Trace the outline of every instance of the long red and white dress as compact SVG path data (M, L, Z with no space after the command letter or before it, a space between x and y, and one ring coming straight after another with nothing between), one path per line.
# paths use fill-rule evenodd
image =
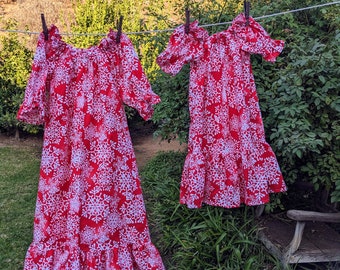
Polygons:
M274 61L283 49L284 42L280 40L273 40L266 32L253 18L249 18L249 23L247 27L245 16L241 13L234 20L231 26L226 30L208 37L206 30L199 27L197 22L191 23L189 34L185 33L184 25L176 28L170 38L167 48L158 56L157 61L162 70L172 75L176 75L184 64L190 63L189 107L190 115L190 125L188 145L188 152L185 162L182 176L180 192L180 203L185 204L191 208L200 208L202 203L229 208L238 207L243 203L247 205L259 205L269 202L269 193L286 191L286 187L274 153L265 139L265 135L250 59L250 54L261 54L266 61Z
M149 119L153 112L152 106L160 101L160 97L153 93L131 42L126 35L122 34L120 44L116 43L116 32L112 31L96 46L85 49L75 48L63 41L56 27L52 26L49 32L48 42L44 40L44 34L40 35L31 72L23 102L18 113L18 119L33 124L44 124L44 139L34 225L34 239L28 250L25 261L25 269L66 269L70 270L83 269L164 269L160 255L150 239L146 214L137 167L124 110L124 104L135 107L144 119Z

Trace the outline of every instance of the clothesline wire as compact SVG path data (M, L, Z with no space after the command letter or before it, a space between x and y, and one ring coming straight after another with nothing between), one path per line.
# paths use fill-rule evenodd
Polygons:
M272 14L265 15L254 18L255 20L259 20L272 17L284 15L298 12L312 9L317 8L338 4L340 4L340 1L335 1L337 2L332 2L323 4L306 7L293 10L286 11ZM223 25L227 24L231 24L233 22L229 21L231 22L225 22L210 24L203 25L200 27L207 27Z
M332 2L311 6L305 7L297 9L276 13L255 17L254 20L259 20L277 16L285 15L288 14L307 10L329 6L333 5L340 4L340 1L334 1L336 2ZM171 29L166 29L152 30L136 32L125 32L125 34L130 35L139 35L156 33L169 32L170 32L176 29L173 28L169 28ZM61 35L68 36L105 36L108 34L98 33L61 33ZM41 32L36 32L20 30L0 29L0 32L6 32L19 33L33 35L39 35L40 33ZM199 26L205 28L207 27L218 26L230 24L233 22L231 21L227 21L229 22L224 22L209 24L201 25Z

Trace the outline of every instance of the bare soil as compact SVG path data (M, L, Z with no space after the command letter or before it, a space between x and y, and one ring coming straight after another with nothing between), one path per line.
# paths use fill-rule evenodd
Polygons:
M130 129L131 136L134 149L137 161L137 164L140 169L153 157L160 151L185 151L187 146L186 144L181 144L177 141L173 141L169 142L162 140L153 136L153 130L152 124L148 123L142 123L136 125ZM6 146L22 148L37 148L42 147L42 136L22 136L19 140L14 138L13 136L7 136L0 133L0 147L6 147Z
M138 167L141 168L153 157L160 151L186 151L187 145L179 143L176 139L169 142L153 136L154 130L151 123L140 123L133 126L130 130L131 137L136 157Z

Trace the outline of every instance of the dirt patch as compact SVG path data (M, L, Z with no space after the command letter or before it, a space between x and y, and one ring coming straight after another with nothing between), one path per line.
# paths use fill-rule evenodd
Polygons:
M185 151L186 147L187 146L182 144L182 146L179 142L175 141L172 141L169 143L158 138L153 138L152 136L148 136L143 138L137 139L133 139L133 143L137 162L139 168L141 168L156 154L161 151Z
M178 140L173 140L169 142L153 136L153 130L149 123L140 128L136 127L131 130L131 136L136 157L137 163L139 168L141 168L154 156L161 151L186 151L187 145L185 144L181 144Z
M15 139L14 136L8 136L0 133L0 147L6 147L11 146L9 147L23 148L42 147L42 137L40 136L26 136L22 138L18 139Z
M163 141L159 138L155 138L153 135L154 129L150 123L146 123L133 126L130 130L131 136L139 170L154 156L160 151L186 151L186 144L181 144L177 141L170 141L172 142ZM0 134L0 147L6 147L6 146L22 148L23 147L28 148L32 148L42 147L42 136L28 136L22 137L18 140L13 137Z

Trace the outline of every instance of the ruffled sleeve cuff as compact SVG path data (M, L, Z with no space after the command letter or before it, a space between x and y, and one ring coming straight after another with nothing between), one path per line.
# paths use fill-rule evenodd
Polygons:
M21 105L17 114L17 119L24 122L31 124L43 124L45 119L46 113L46 101L45 92L47 73L46 54L45 47L45 43L44 38L42 33L39 38L37 48L35 54L31 72L27 85L25 92L24 102Z
M281 53L284 47L284 41L272 39L262 26L251 17L249 17L249 23L250 24L246 25L246 19L243 13L240 13L234 20L232 25L232 29L234 33L238 36L241 47L243 51L253 54L258 54L262 55L265 60L270 62L274 62L279 54Z
M275 62L277 57L279 56L282 51L284 47L285 42L282 40L272 40L272 41L268 46L264 52L263 54L263 58L267 61L270 62Z
M155 105L162 101L161 100L159 96L155 94L147 94L143 100L142 98L138 104L139 104L136 108L142 118L147 121L148 120L150 120L154 112L154 105Z
M21 105L17 114L17 119L20 121L31 124L35 125L39 125L43 124L45 119L45 115L44 111L38 103L34 102L30 104L29 103L23 104Z

